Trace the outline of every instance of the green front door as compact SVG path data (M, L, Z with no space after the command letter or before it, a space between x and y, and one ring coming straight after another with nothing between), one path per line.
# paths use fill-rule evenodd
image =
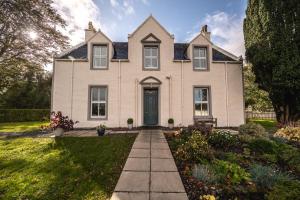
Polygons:
M155 89L144 89L144 125L157 125L158 123L158 90L157 88Z

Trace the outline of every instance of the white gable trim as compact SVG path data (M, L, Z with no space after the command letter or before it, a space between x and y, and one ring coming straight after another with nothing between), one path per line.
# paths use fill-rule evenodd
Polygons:
M132 37L140 28L141 30L141 28L145 23L151 19L153 19L155 23L159 25L164 31L166 33L170 36L170 38L174 39L174 35L170 34L155 18L151 15L140 25L139 25L137 29L132 33L128 35L128 38Z
M200 33L198 34L189 42L190 44L195 41L199 36L200 38L200 36L206 40L212 45L214 44L204 36L204 35Z
M88 40L87 42L91 41L96 35L100 33L101 34L111 43L112 43L112 40L101 31L100 30L98 31L89 39Z
M194 37L189 43L191 44L193 42L199 37L201 37L208 41L212 46L212 48L214 48L222 53L227 56L237 61L240 61L240 58L225 50L220 47L219 47L214 44L203 35L200 33Z

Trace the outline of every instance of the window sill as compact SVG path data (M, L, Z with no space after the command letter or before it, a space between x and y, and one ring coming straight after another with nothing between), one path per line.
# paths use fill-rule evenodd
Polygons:
M94 70L108 70L108 69L107 65L106 67L92 67L89 69Z
M147 68L143 67L143 70L146 71L159 71L160 70L159 66L158 68Z
M209 68L198 69L193 67L193 71L209 71Z
M99 117L88 117L88 120L91 121L104 121L109 119L107 117L103 118Z

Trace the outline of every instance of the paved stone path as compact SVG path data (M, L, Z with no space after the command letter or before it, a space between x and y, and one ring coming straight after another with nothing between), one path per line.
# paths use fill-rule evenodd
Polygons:
M188 200L186 193L176 166L167 142L162 132L158 130L146 130L140 132L135 141L114 191L111 200Z

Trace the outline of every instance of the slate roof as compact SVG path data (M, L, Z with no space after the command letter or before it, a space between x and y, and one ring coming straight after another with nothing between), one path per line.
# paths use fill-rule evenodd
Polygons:
M113 42L114 54L112 58L115 59L128 59L128 42ZM189 45L189 43L174 43L174 60L190 60L187 55L187 49ZM87 59L87 44L84 44L66 54L58 58L61 59L68 59L70 55L76 59ZM237 61L219 51L214 48L212 50L212 57L213 61Z
M69 56L71 56L75 58L76 59L87 59L87 44L82 44L84 45L80 46L79 47L64 55L58 58L61 59L69 59Z
M213 48L212 51L213 57L213 61L237 61L228 56Z
M128 59L128 42L113 42L114 54L112 59Z
M189 43L174 43L174 60L189 60L188 56L187 55L187 49L189 45Z

